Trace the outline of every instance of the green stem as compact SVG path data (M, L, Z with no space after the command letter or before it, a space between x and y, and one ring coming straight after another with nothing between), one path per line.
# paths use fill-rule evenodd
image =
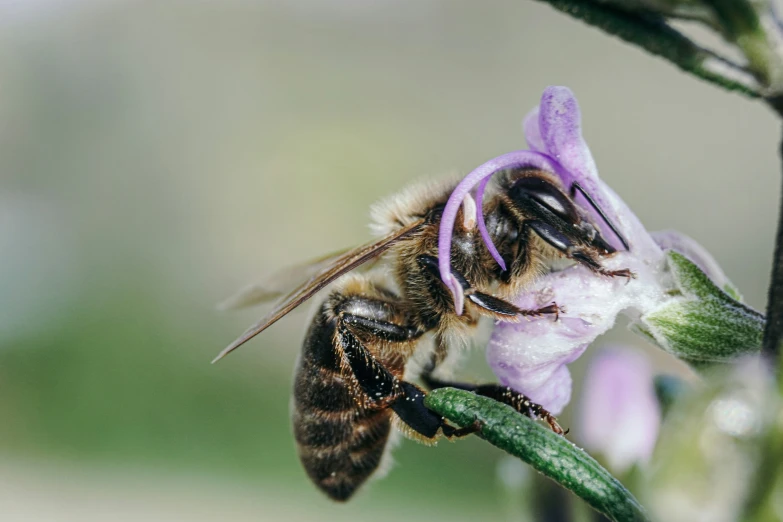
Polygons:
M768 300L762 352L772 363L773 367L777 368L777 361L780 355L783 341L783 191L782 191L779 212L775 251L773 257L771 281L768 293ZM783 161L783 139L782 138L779 153ZM783 382L783 375L780 380Z
M690 21L699 23L719 32L721 31L720 23L712 9L700 3L678 2L670 2L665 0L656 2L648 0L592 0L598 4L610 5L616 8L624 11L638 13L644 15L661 15L669 19L677 19Z
M625 487L590 456L567 440L517 412L510 407L485 397L478 396L470 392L449 388L444 388L431 391L424 400L426 406L461 427L473 426L477 421L480 426L479 436L496 446L528 463L538 471L555 481L581 498L589 505L612 520L619 522L642 522L648 520L643 508Z
M748 0L710 0L706 2L711 6L721 23L725 39L738 46L748 60L749 69L765 87L764 92L767 96L779 96L783 91L783 58L779 53L780 38L779 31L771 14L765 15L764 23L757 13L756 9Z
M760 96L758 84L750 72L722 57L697 45L681 33L670 26L660 16L631 12L591 0L539 0L547 3L557 9L641 48L652 54L663 57L685 71L728 90L739 92L753 98Z
M743 508L744 514L741 519L748 522L760 522L774 519L769 512L771 503L778 487L778 482L780 474L780 465L783 454L781 447L780 433L773 429L765 438L760 445L764 458L760 461L759 466L752 479L752 485L749 489L749 495Z

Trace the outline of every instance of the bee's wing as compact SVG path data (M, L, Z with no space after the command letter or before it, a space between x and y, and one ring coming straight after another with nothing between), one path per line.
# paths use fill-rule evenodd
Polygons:
M321 271L330 266L338 259L354 249L348 248L299 264L282 269L272 274L263 281L247 286L218 305L219 310L231 310L249 307L279 299L298 287L304 281L308 281L317 276Z
M308 280L292 291L271 311L257 323L252 326L222 351L218 355L212 362L216 362L246 342L260 333L307 300L320 290L342 275L379 256L400 240L418 230L423 224L425 220L419 220L374 242L347 252L334 258Z

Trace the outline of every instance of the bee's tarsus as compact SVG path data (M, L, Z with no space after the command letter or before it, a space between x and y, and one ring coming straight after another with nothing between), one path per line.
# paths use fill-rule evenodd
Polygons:
M604 276L611 277L622 277L626 278L626 284L628 284L632 279L636 279L637 277L636 273L631 271L630 269L610 270L606 270L602 268L596 271Z
M564 430L559 424L554 416L548 415L544 418L549 425L552 431L559 435L563 435L567 434L569 430Z
M477 420L470 425L462 428L455 428L447 424L443 424L442 431L444 436L451 440L452 439L461 438L481 431L483 424L481 421Z

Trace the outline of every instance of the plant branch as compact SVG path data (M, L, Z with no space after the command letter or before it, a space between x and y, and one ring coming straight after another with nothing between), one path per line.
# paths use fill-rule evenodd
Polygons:
M768 512L770 503L774 500L774 496L779 487L780 465L783 455L780 433L773 429L760 443L761 452L764 456L755 472L748 496L745 500L741 520L749 522L772 520Z
M743 53L747 59L750 70L764 87L763 91L766 96L780 96L783 92L783 58L780 54L781 36L781 31L772 11L757 10L748 0L708 0L709 4L720 21L724 38L738 47Z
M771 283L769 288L766 321L762 352L768 357L775 368L781 349L781 341L783 341L783 203L780 207L772 268ZM783 161L783 137L779 153ZM780 202L783 202L783 189Z
M563 436L558 435L508 406L493 400L467 391L450 388L432 390L425 398L426 406L461 427L480 425L478 435L499 448L521 459L543 474L580 497L593 508L617 522L647 522L648 518L640 504L621 483L584 451L576 447Z
M684 35L666 23L662 16L626 11L599 1L583 0L539 0L547 3L557 9L641 48L652 54L659 56L671 62L683 70L728 90L739 92L753 98L760 97L759 83L751 72L723 57L697 45Z
M591 0L598 4L610 5L623 11L649 15L661 15L669 19L676 19L695 22L699 23L717 31L721 30L720 23L713 10L702 3L680 2L665 0Z

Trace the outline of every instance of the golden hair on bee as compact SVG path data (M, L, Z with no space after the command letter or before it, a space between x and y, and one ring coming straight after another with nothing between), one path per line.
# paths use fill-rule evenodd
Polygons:
M423 216L435 205L444 205L458 182L460 178L454 174L442 179L422 179L411 183L400 191L377 202L371 206L370 211L371 222L369 227L374 236L385 236L402 227L408 226L419 216Z

